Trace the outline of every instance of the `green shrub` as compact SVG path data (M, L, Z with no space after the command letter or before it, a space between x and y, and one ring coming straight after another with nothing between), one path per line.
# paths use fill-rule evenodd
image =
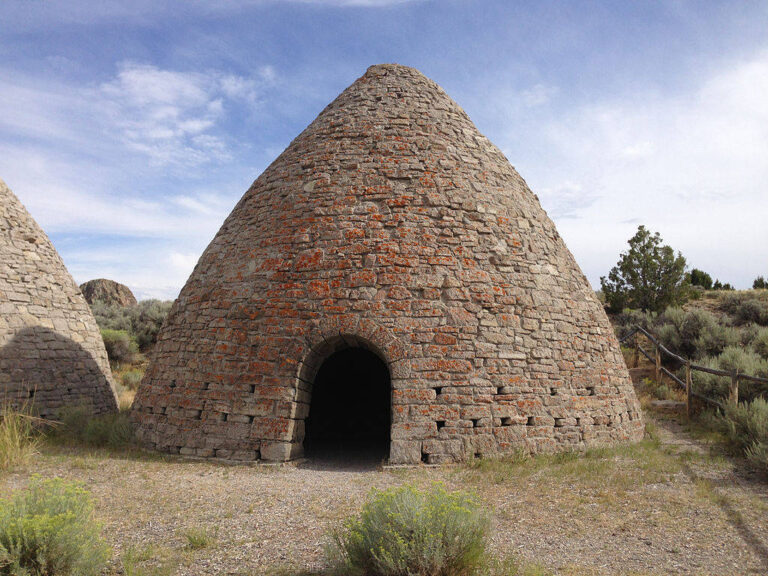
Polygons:
M759 329L750 343L753 350L764 359L768 359L768 327L764 327Z
M132 369L122 373L121 378L121 384L126 388L133 390L137 389L142 379L143 375L143 370Z
M109 305L100 300L96 300L91 304L91 308L98 325L101 330L119 330L129 332L131 331L131 320L130 307L124 307L117 305Z
M85 408L78 407L65 410L61 416L61 425L52 431L51 435L54 439L64 442L73 442L96 448L111 448L116 449L123 448L132 444L134 440L133 430L127 412L122 412L111 414L93 415Z
M715 356L724 352L727 348L737 346L740 341L740 336L739 332L736 328L729 326L715 323L704 327L700 335L693 344L694 351L692 356L696 358L707 356Z
M172 305L172 301L148 300L140 301L136 306L124 307L116 305L108 305L100 301L96 301L90 306L101 330L113 330L126 332L136 343L140 351L145 352L155 343L157 335L169 312Z
M710 398L717 399L723 399L727 397L731 380L731 377L724 377L697 371L692 374L693 382L693 390ZM719 364L717 358L706 358L698 361L698 364L708 368L719 369ZM684 374L681 370L677 375L684 379Z
M735 328L721 323L716 316L709 312L699 309L694 309L687 311L677 307L670 307L656 319L655 325L652 329L664 346L687 358L701 358L707 356L715 356L721 353L726 347L735 345L740 342L741 335Z
M141 302L136 306L132 308L131 324L133 333L137 341L140 350L145 351L155 344L158 333L169 313L172 303L171 301L150 300L146 300Z
M210 534L203 528L191 528L183 532L187 543L186 547L191 550L199 550L207 548L214 544L216 539L215 534Z
M768 360L762 358L752 350L730 345L719 356L712 358L705 358L697 363L710 368L762 377L768 377ZM719 376L695 371L694 377L694 390L712 398L723 398L727 396L731 380L731 376ZM740 381L739 386L739 399L751 400L766 389L765 385L758 384L745 381Z
M748 459L768 472L768 401L759 397L752 401L727 406L721 418L723 426L732 444L744 452Z
M359 517L347 521L342 528L333 533L333 543L328 550L329 557L336 566L339 574L367 576L468 576L478 573L484 566L489 518L474 497L463 493L446 491L440 484L425 492L408 485L385 491L374 491L373 496L364 506Z
M8 404L0 406L0 471L9 470L25 463L30 457L36 453L39 442L39 435L35 427L35 418L24 408L16 410Z
M614 327L616 327L617 337L620 338L626 335L636 326L640 326L647 330L651 331L656 315L652 312L643 312L638 310L626 309L621 312L611 317L611 321Z
M655 331L655 335L659 342L668 349L682 354L686 354L682 349L682 342L678 328L671 324L666 324L658 327Z
M662 384L653 389L653 394L657 399L662 400L668 400L673 399L674 395L672 391L667 384Z
M117 330L105 329L100 331L110 362L119 364L126 363L132 363L135 359L138 352L138 345L128 332L123 330Z
M720 309L724 311L732 317L735 324L740 325L752 323L758 324L762 326L768 326L768 300L763 292L747 292L741 293L729 294L723 297L720 303Z
M45 480L34 478L28 488L17 492L9 500L0 501L0 575L69 576L87 576L99 574L105 565L109 555L109 549L99 535L100 527L92 518L93 506L89 493L79 485L57 478Z

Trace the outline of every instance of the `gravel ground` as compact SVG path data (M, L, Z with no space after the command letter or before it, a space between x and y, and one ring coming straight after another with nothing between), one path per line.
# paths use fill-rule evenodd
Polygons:
M340 466L319 464L235 466L167 458L110 455L46 448L25 471L0 476L0 494L24 485L33 473L46 477L60 476L84 482L93 493L104 534L116 552L112 573L121 573L120 560L128 551L143 555L142 566L148 573L185 575L297 573L322 569L326 531L360 508L371 488L386 488L409 482L425 486L440 480L452 488L475 489L493 514L495 524L492 547L500 555L516 554L523 561L534 562L557 574L768 574L768 483L741 470L741 464L709 457L709 450L690 439L674 421L661 421L657 425L663 445L650 451L611 454L605 461L571 458L535 466L525 462L510 466L383 469L374 465ZM196 551L187 550L185 532L200 528L214 537L211 545Z

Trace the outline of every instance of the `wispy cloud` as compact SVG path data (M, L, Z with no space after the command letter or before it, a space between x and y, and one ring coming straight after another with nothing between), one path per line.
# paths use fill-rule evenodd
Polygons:
M237 177L243 167L236 164L233 149L239 144L227 130L232 113L254 115L266 90L278 79L276 70L264 65L248 78L223 71L185 72L134 62L123 62L110 80L85 86L29 78L17 73L5 75L4 97L0 101L0 173L59 248L79 282L95 276L110 276L126 283L140 295L174 297L197 258L255 175L256 167L247 168L247 178ZM176 174L171 184L166 178L169 173Z
M253 76L246 77L217 71L201 72L186 72L162 69L152 65L133 62L120 63L114 77L96 86L85 86L25 77L16 73L1 74L7 78L0 103L0 129L7 137L39 141L48 147L56 142L85 147L91 154L101 151L116 155L119 149L144 156L152 165L195 166L208 163L225 161L231 158L231 141L224 134L223 126L232 110L244 107L252 110L258 106L265 90L275 83L277 74L272 66L261 66Z
M260 68L258 77L247 78L230 74L183 72L161 69L151 65L128 62L121 65L116 77L100 86L95 97L102 105L114 125L119 127L126 146L147 156L153 164L201 164L212 160L221 161L231 158L225 137L216 133L214 129L225 113L224 107L227 99L240 101L253 105L257 103L262 88L275 80L275 70L269 66Z
M768 50L718 71L685 94L633 94L625 98L616 97L566 111L561 116L549 109L550 117L542 122L536 150L546 150L546 159L527 157L525 175L534 190L541 190L542 203L558 222L560 229L593 283L609 269L639 221L661 232L666 241L682 251L694 265L743 286L767 266L765 249L768 239L763 220L768 211L768 98ZM578 201L582 193L590 201Z

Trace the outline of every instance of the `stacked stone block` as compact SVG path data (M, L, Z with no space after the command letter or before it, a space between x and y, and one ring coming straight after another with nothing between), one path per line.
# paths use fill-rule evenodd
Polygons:
M0 405L8 403L15 407L28 407L45 417L57 417L63 408L82 406L93 413L111 412L118 408L108 360L100 333L89 307L49 239L6 185L0 179Z
M201 258L171 311L131 413L143 443L158 450L197 456L244 460L287 460L301 455L305 420L310 411L313 378L323 360L342 346L363 346L376 352L389 366L392 382L391 463L438 463L523 450L537 452L578 449L597 444L639 440L643 430L639 407L617 342L599 301L535 196L500 151L481 135L463 110L434 83L415 70L397 65L374 66L330 104L257 180L237 205Z

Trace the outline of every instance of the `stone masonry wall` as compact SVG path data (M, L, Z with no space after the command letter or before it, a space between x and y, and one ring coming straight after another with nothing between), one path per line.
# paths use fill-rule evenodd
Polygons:
M301 455L305 419L310 410L312 381L321 361L339 346L361 345L376 351L389 365L393 389L390 463L444 462L523 449L532 452L581 449L591 445L640 439L643 429L639 407L614 333L590 286L536 198L502 153L478 132L464 111L437 85L413 69L395 65L374 66L342 94L277 158L241 199L199 261L172 310L134 404L133 415L141 441L154 449L198 456L245 460L286 460Z
M50 241L5 183L0 180L0 405L7 402L17 407L28 405L44 417L56 417L63 407L84 406L93 413L111 412L118 408L106 352L96 322L80 291Z

